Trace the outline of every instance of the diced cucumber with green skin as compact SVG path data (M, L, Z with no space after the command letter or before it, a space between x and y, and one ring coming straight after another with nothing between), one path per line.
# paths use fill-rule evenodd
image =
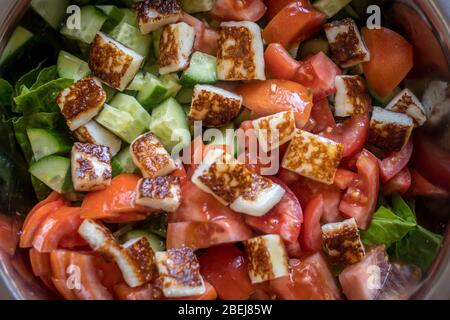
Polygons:
M113 176L116 176L122 173L134 173L138 170L137 169L136 165L135 165L130 153L129 146L124 146L122 150L112 159L112 172Z
M330 52L329 43L325 38L320 37L318 38L314 38L306 41L300 45L297 56L298 59L303 59L311 55L314 55L320 52L324 52L328 56Z
M53 190L62 193L71 189L71 175L70 169L71 163L69 158L58 156L53 155L43 158L31 165L29 170L32 175L49 187Z
M220 131L220 135L219 136L215 136L213 140L208 144L215 145L224 145L231 146L234 153L234 156L237 157L239 148L238 145L237 137L235 133L235 128L234 123L230 123L218 129Z
M167 95L163 98L165 99L171 97L175 97L181 89L182 87L183 86L179 84L179 79L177 75L175 74L168 74L164 75L161 75L159 78L163 86L168 90Z
M313 3L313 7L319 11L323 13L329 18L330 18L334 16L351 2L353 0L318 0Z
M125 22L135 27L138 27L137 16L137 14L135 10L133 9L121 9L124 14L124 22ZM136 2L138 2L137 0Z
M118 90L109 86L104 83L102 83L103 90L106 92L107 100L106 98L106 103L109 103L116 94L117 94Z
M125 13L120 9L115 6L110 5L107 5L103 6L96 6L101 10L108 16L105 22L102 27L102 31L106 33L110 33L111 32L118 26L122 23L125 18Z
M173 98L169 98L157 107L153 109L150 129L157 137L166 149L170 152L176 147L179 151L190 144L191 140L191 136L185 113L180 104Z
M141 228L142 229L146 230L163 238L167 238L167 233L168 219L167 214L163 213L163 214L156 215L152 215L145 223Z
M118 93L110 102L111 106L120 110L127 112L132 115L134 119L140 123L143 128L149 128L151 117L149 113L144 109L134 97L122 93Z
M108 16L101 10L94 6L89 5L81 8L81 29L69 29L66 24L61 30L61 34L65 36L70 39L77 40L89 44L93 41L97 32L100 31Z
M155 252L161 251L165 251L166 247L164 239L163 239L156 235L151 233L144 230L133 230L123 235L120 239L120 241L122 244L132 240L144 237L148 240L152 248Z
M13 33L3 51L0 57L0 66L5 61L16 54L30 42L34 37L33 33L29 31L21 26L18 26Z
M35 162L47 156L55 154L62 154L70 152L72 146L69 140L65 137L58 131L51 129L47 129L31 128L27 130L27 135L29 139L33 153Z
M192 13L205 12L209 11L213 8L215 0L182 0L181 3L183 10L187 12L188 13Z
M106 104L105 104L102 110L95 120L100 124L128 143L130 143L137 137L146 129L128 113L117 109Z
M136 75L133 80L128 87L127 90L134 91L139 91L143 88L144 84L145 76L144 72L139 71Z
M62 50L58 55L57 66L57 70L60 77L63 78L73 79L73 80L77 81L89 75L90 73L90 69L87 62L86 62L71 54L67 52Z
M183 87L179 92L176 97L176 99L179 103L184 104L188 104L190 105L192 101L193 92L193 88Z
M216 57L200 52L194 52L191 57L190 64L187 70L184 71L180 79L180 83L184 86L192 87L200 83L213 83L217 81L217 61Z
M123 22L117 26L111 31L110 36L119 42L131 49L135 51L143 56L147 56L150 50L152 39L151 35L143 35L139 29L127 23Z
M137 96L137 100L146 108L157 105L159 103L167 96L168 90L158 78L152 74L146 73L144 79L144 84L142 88L139 92Z
M57 30L60 28L61 24L66 16L66 10L70 4L70 0L60 0L56 1L52 0L31 0L31 6L35 12L39 14L52 28Z

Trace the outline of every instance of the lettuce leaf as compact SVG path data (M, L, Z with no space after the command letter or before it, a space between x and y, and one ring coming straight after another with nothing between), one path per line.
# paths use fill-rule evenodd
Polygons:
M392 209L395 214L404 220L417 225L417 221L416 216L414 210L414 204L409 204L404 201L402 197L398 194L394 194L392 198Z
M15 91L16 95L19 95L22 90L23 86L24 87L30 88L37 80L37 79L45 61L42 61L33 69L26 73L22 75L16 83L15 86Z
M59 77L56 66L51 66L46 68L45 68L40 71L38 76L35 82L31 87L30 90L34 90L47 83L54 80L58 79Z

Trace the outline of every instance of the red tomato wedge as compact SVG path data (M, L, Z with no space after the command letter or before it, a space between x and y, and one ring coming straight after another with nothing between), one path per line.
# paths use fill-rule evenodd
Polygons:
M29 249L30 262L34 275L40 278L45 285L51 290L56 291L56 288L55 288L51 278L52 274L50 262L50 253L41 253L33 248Z
M216 300L218 296L216 290L209 282L205 281L205 283L206 291L201 295L184 297L176 298L172 298L169 300Z
M43 206L51 202L61 199L61 195L55 191L52 191L49 196L45 199L36 204L28 214L24 222L24 226L27 222L27 219L36 211Z
M95 261L97 270L98 270L99 276L103 285L110 290L113 290L115 286L123 282L123 277L121 271L115 262L111 262L107 261L101 256L97 256Z
M151 209L141 206L135 205L136 191L137 184L140 178L136 175L130 174L122 174L112 179L110 186L103 190L88 193L83 202L81 208L81 214L84 219L118 219L122 213L141 213L145 214L151 212Z
M80 214L80 208L63 206L50 214L41 225L38 230L37 230L33 239L33 247L40 252L50 252L57 249L61 239L68 235L76 233L82 221Z
M279 79L284 79L289 80L293 78L297 71L300 66L300 63L292 57L286 49L279 43L271 43L267 48L264 54L266 70L269 72L272 78Z
M268 43L280 42L285 48L289 48L293 44L297 42L301 42L307 39L320 30L322 26L326 21L326 16L319 12L309 6L305 6L301 1L297 1L282 8L268 24L263 31L263 38Z
M266 116L285 111L294 111L297 125L300 129L306 124L310 116L312 105L312 96L310 90L299 84L291 81L285 80L273 79L262 81L254 81L243 84L236 88L235 92L243 97L243 104L248 108L252 110L261 116Z
M413 47L408 41L399 34L387 28L371 29L365 27L362 30L362 37L370 53L371 57L370 61L363 63L364 74L370 88L378 95L382 97L388 96L403 80L407 75L413 66Z
M385 184L383 185L382 190L384 195L390 195L395 193L404 194L407 192L411 185L411 177L410 170L406 167L396 175Z
M322 132L328 128L332 128L336 126L336 122L332 113L327 98L319 101L315 102L311 112L311 119L310 117L311 128L308 128L307 132L308 131L315 134Z
M385 183L401 172L406 166L409 162L413 151L413 143L411 138L410 141L403 147L401 151L392 153L385 158L380 162L380 172L381 178L383 183Z
M288 5L295 2L302 2L304 7L310 7L310 5L309 0L302 0L298 1L294 0L264 0L265 5L266 3L267 9L267 13L266 15L269 21L278 14L279 11Z
M272 289L277 295L279 299L286 300L337 300L341 298L340 292L338 288L334 277L326 261L320 252L299 260L293 259L289 260L290 270L290 276L283 277L270 281L270 285Z
M132 288L125 284L126 283L122 283L114 286L114 292L117 298L121 300L157 300L154 295L155 287L151 284L146 284L142 286L136 288Z
M19 235L20 227L18 222L15 217L11 217L4 215L0 213L0 250L4 251L7 255L13 256L15 253L17 245L19 241Z
M61 239L59 243L59 247L63 249L74 249L88 246L88 244L78 233L74 233L66 236Z
M351 183L339 206L340 211L348 218L355 218L357 224L360 229L366 229L370 223L377 204L379 188L379 166L377 158L367 150L363 150L357 160L356 165L358 172L358 178Z
M106 223L118 224L125 223L137 222L145 220L148 216L148 215L142 213L138 213L128 212L126 213L122 213L116 217L107 218L103 219Z
M333 128L326 130L320 134L322 136L344 145L344 149L343 156L344 158L353 156L362 150L367 140L369 131L369 117L366 115L355 115L341 123L337 123Z
M450 192L446 191L446 190L434 185L429 181L415 169L411 167L410 171L411 175L411 185L407 192L406 196L411 197L420 197L441 198L446 198L450 197Z
M19 244L21 248L28 248L33 246L33 240L36 233L47 218L51 214L55 211L62 207L65 203L62 199L58 199L58 200L44 204L45 205L41 206L36 210L32 210L28 215L24 223L20 240Z
M68 288L67 278L68 278L67 270L71 263L71 251L65 250L53 250L50 255L50 262L52 273L52 281L55 287L59 293L64 299L69 300L78 300L78 298L72 290Z
M220 21L250 21L255 22L263 17L267 9L262 0L216 0L214 5L211 11L209 12L212 17Z
M302 250L309 252L317 252L321 250L322 246L322 233L321 226L320 222L323 214L324 208L324 204L322 195L318 194L310 201L306 207L304 217L304 221L300 235L300 242Z
M302 179L301 176L294 172L281 167L276 176L276 178L280 180L285 184L290 187L301 179Z
M346 190L357 177L358 177L357 174L351 171L344 169L337 169L333 185L337 187L341 190Z
M233 245L221 245L216 247L210 248L203 254L199 257L200 269L202 275L215 289L219 298L223 300L247 300L253 292L254 288L247 273L245 257L243 252Z
M284 188L286 193L278 204L274 207L266 214L260 217L248 216L245 217L245 221L249 226L258 231L267 234L279 234L283 240L289 243L295 243L299 236L301 227L303 220L303 215L302 208L295 194L281 181L275 178L272 178L274 183L278 184Z
M195 29L196 35L194 45L194 50L202 52L213 55L217 54L218 44L218 40L219 36L217 31L208 27L208 25L204 22L184 12L183 11L182 21L188 24Z

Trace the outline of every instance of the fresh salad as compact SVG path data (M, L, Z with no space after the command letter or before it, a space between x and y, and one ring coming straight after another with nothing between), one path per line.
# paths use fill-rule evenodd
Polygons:
M27 255L33 274L58 297L73 300L121 299L128 300L184 299L199 300L232 299L409 299L430 268L440 248L443 237L423 225L420 211L416 217L415 200L421 198L449 199L450 192L450 155L424 133L444 119L450 103L448 82L437 80L424 82L405 80L414 68L414 48L403 36L386 26L368 25L366 8L372 1L344 0L147 0L143 1L34 0L0 56L0 140L0 196L2 212L10 214L0 216L0 249L11 255Z

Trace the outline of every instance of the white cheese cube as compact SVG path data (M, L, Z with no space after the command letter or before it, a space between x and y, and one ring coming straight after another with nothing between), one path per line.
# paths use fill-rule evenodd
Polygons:
M111 156L109 147L91 144L85 144L76 142L73 147L71 154L71 160L72 180L75 191L91 191L104 189L110 185L112 177Z
M89 59L89 66L93 74L108 85L121 91L125 90L134 78L141 66L144 60L142 56L106 35L98 31L91 45Z
M344 146L329 139L300 130L297 130L282 161L282 167L286 169L297 173L313 180L327 184L332 184L343 153Z
M194 88L192 101L189 115L189 119L193 121L202 121L202 125L208 127L219 127L228 123L238 115L242 106L242 97L233 93L220 88L209 85L196 85Z
M86 124L99 113L107 98L105 91L104 91L100 82L93 78L85 78L78 81L68 88L67 88L60 93L56 100L59 107L67 122L69 129L73 131Z
M121 145L121 141L119 138L103 127L95 121L92 120L90 121L73 132L76 139L80 142L93 144L105 146L109 147L111 154L113 157L120 151Z
M136 138L130 145L130 151L134 164L140 169L143 176L151 178L167 175L174 171L177 167L174 161L166 150L153 133L148 132Z
M334 56L342 68L348 68L364 62L370 61L370 54L363 41L357 26L353 19L347 18L348 19L338 20L324 25L324 29L332 52Z
M223 22L220 27L219 34L217 61L217 67L218 79L230 81L239 80L265 80L265 67L263 43L261 35L261 28L255 23L247 21L240 22Z
M294 112L290 111L282 112L255 120L253 122L253 126L258 138L259 146L266 152L271 151L290 141L295 134L296 127L295 122Z
M289 275L288 264L288 258L284 244L280 236L278 235L266 235L250 239L244 242L245 248L247 255L247 269L252 283L255 284L271 280Z
M168 24L174 23L181 19L182 15L181 7L178 0L145 0L137 3L135 7L137 12L137 17L140 30L142 34L147 34L159 28Z
M189 58L193 50L194 42L196 34L194 28L184 22L181 22L176 24L172 24L164 27L161 35L159 47L159 74L167 74L180 71L186 69L189 65Z
M381 149L385 151L400 151L408 141L414 127L414 123L410 116L401 113L391 112L379 107L374 107L370 124L369 136L368 143L373 146Z
M137 188L137 192L136 203L139 205L145 206L150 208L167 212L175 212L179 207L181 199L181 194L180 181L179 177L169 176L162 176L164 177L148 178L144 178L139 181Z
M335 115L339 117L345 117L360 114L365 114L369 112L371 108L371 100L366 88L364 81L360 76L336 76L335 81L336 92L335 99Z
M165 252L156 252L156 261L159 274L162 281L162 285L163 295L168 298L172 298L194 296L203 294L206 290L203 278L200 274L200 266L195 254L189 247L183 247L178 249L170 249Z

